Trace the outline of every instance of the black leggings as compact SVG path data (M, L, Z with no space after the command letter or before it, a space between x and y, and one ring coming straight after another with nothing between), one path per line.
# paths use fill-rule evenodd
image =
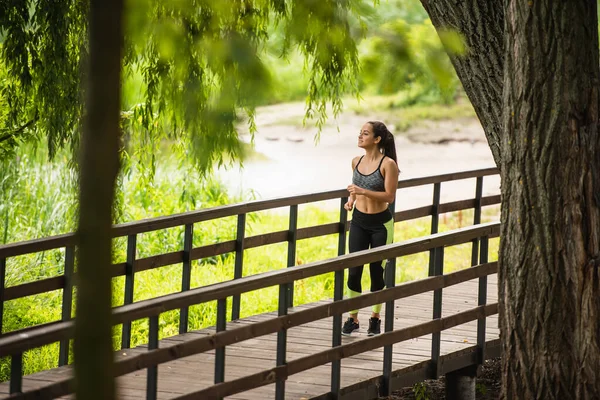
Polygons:
M391 211L387 210L377 214L365 214L356 209L353 213L350 229L349 238L349 249L350 253L381 246L392 242L393 222ZM350 267L348 276L347 285L349 292L349 297L354 297L362 292L362 287L361 282L364 265ZM385 286L383 273L384 271L384 263L382 266L382 261L377 261L370 264L371 292L382 290Z

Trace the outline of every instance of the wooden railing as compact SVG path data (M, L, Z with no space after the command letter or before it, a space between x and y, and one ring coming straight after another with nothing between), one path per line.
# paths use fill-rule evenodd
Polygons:
M343 300L343 271L345 266L398 257L430 250L429 276L441 275L443 247L461 240L473 242L472 265L478 264L479 238L497 235L497 225L485 225L451 234L437 234L440 213L460 210L475 209L473 224L481 223L481 207L500 203L500 195L482 197L483 177L498 174L494 168L399 181L399 189L433 184L433 204L393 213L396 222L431 216L431 237L387 246L369 251L343 256L346 247L347 213L343 207L348 192L341 190L269 200L248 202L119 225L113 228L113 237L127 237L127 262L113 265L113 276L125 276L125 305L114 310L114 324L123 324L122 348L130 347L131 321L148 317L150 323L149 352L133 363L129 360L118 364L118 376L148 366L149 391L148 398L156 398L156 365L167 360L165 351L155 350L158 346L158 314L170 310L180 309L180 333L188 330L188 310L191 305L217 300L217 334L213 348L217 349L215 383L211 393L222 396L224 372L224 348L220 341L228 337L225 328L226 299L231 296L233 300L231 319L239 319L240 295L245 292L280 284L279 312L282 318L300 318L298 312L286 317L287 310L293 303L293 281L335 271L334 299L340 312L334 316L333 345L336 350L340 346L341 311L386 301L390 305L394 299L402 297L401 290L391 289L395 280L395 268L386 268L386 281L389 289L355 299ZM59 365L68 363L68 344L72 336L71 305L74 280L74 251L77 244L74 233L54 237L0 246L0 298L2 302L63 288L62 321L0 335L0 356L11 356L11 393L21 393L22 351L60 341ZM65 247L65 269L64 275L5 288L6 258ZM182 292L140 302L133 303L133 283L137 272L182 262ZM288 241L288 266L293 268L243 278L244 249ZM191 261L235 251L234 280L196 289L190 289ZM140 259L135 259L137 235L148 232L185 225L183 250ZM339 233L338 258L295 267L296 241L335 233ZM193 249L193 223L237 215L238 226L236 239ZM288 230L245 237L246 213L290 206L290 221ZM341 199L339 222L297 229L298 204L336 199ZM441 183L467 178L476 178L475 198L440 204ZM284 365L285 329L289 321L282 326L275 322L264 329L266 333L278 331L283 352L278 351L276 376L280 377L277 392L280 398L285 376L299 371ZM396 340L404 336L392 336L393 319L385 319L385 333L373 343L384 345L384 376L391 374L391 347L386 340ZM441 279L431 285L435 290L434 301L440 314L435 317L440 322L441 310ZM41 390L47 394L68 393L68 381ZM332 373L332 391L339 390L339 358L333 358L332 368L337 368L337 375ZM182 351L187 355L203 351L205 345L189 342ZM467 315L474 319L495 309L488 307ZM486 266L468 271L491 271ZM320 314L306 314L307 318L318 319ZM443 322L432 325L434 330L443 326Z
M431 364L431 376L439 376L437 362L440 356L440 331L478 319L477 345L480 359L484 359L485 343L485 317L497 313L497 304L485 304L487 292L486 277L496 272L497 262L488 263L487 239L498 236L500 223L488 223L393 244L288 269L273 271L139 302L116 308L113 312L113 324L118 324L148 318L150 323L148 351L117 362L114 376L121 376L144 368L148 369L147 399L156 399L157 365L210 350L216 350L215 367L215 385L179 398L219 398L273 383L277 384L277 398L284 399L285 380L288 376L332 362L332 392L339 391L340 359L384 346L383 376L391 374L391 345L428 334L433 334ZM351 309L363 308L375 304L386 303L386 315L393 315L394 300L434 290L433 321L398 330L393 330L393 318L386 318L385 332L379 336L344 345L338 344L328 350L287 362L285 358L286 330L319 319L338 316ZM287 289L294 281L336 271L336 283L344 279L337 274L350 265L357 265L419 253L434 249L434 273L432 277L396 286L389 273L386 277L386 289L351 299L338 299L332 304L325 304L287 315ZM162 313L215 300L218 302L217 333L191 340L163 349L158 349L158 318ZM226 346L278 331L277 367L224 383ZM227 298L274 285L279 285L279 317L225 332L225 306ZM27 335L10 335L0 339L0 357L8 356L19 360L25 350L73 338L74 321L67 321L48 327L38 328ZM480 278L478 307L441 319L443 288ZM479 239L481 244L479 265L450 274L443 275L443 256L445 247L471 242ZM27 393L13 395L15 399L24 399L34 395L38 398L52 398L70 394L73 380L69 378ZM334 318L334 340L340 336L339 321ZM15 385L13 394L21 392Z

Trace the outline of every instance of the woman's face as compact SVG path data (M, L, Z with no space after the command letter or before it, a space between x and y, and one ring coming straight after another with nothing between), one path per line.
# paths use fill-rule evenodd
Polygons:
M365 123L362 127L359 134L358 139L358 147L363 148L370 148L377 145L381 139L380 137L375 137L373 132L373 128L370 123Z

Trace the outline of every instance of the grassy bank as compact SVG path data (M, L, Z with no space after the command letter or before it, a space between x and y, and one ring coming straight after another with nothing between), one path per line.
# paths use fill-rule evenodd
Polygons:
M424 120L438 121L443 120L461 118L473 118L477 116L471 104L464 95L458 96L457 101L451 104L420 104L406 105L406 92L400 92L396 94L384 96L366 96L358 102L354 100L348 101L348 109L359 115L368 115L376 112L378 116L394 126L394 133L400 133L405 131Z

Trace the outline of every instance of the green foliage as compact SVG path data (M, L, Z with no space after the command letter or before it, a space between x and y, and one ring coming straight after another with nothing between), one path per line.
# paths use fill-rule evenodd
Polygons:
M350 15L358 15L364 9L363 0L334 1L276 0L231 1L183 0L165 2L157 0L127 0L126 5L123 71L124 81L133 76L141 93L141 101L130 105L123 114L124 146L128 153L146 154L139 164L154 167L154 153L166 139L181 158L195 155L196 165L201 172L208 171L213 165L239 158L241 150L234 124L240 116L247 117L252 131L255 106L265 102L269 92L271 77L261 57L270 26L281 26L282 32L280 52L285 55L295 48L302 56L308 76L307 97L307 118L316 117L318 126L323 124L327 102L331 102L335 114L341 109L340 97L355 78L358 66L357 50L349 22ZM50 158L55 155L57 149L70 144L73 149L77 148L82 110L82 96L87 48L86 2L77 0L55 4L46 0L10 1L0 10L0 30L4 39L1 46L1 77L0 146L5 156L21 142L31 139L47 139Z
M361 77L363 86L379 94L389 94L401 91L411 94L404 105L414 104L433 94L435 99L439 98L446 104L452 102L459 83L446 52L444 46L457 54L461 54L465 51L461 37L455 31L448 31L440 32L438 36L430 20L410 24L399 18L385 23L375 30L373 35L361 44L362 55L361 60L362 73Z
M463 38L456 32L451 30L437 31L433 26L419 0L390 0L381 4L369 25L369 35L360 45L361 79L361 91L380 94L405 93L403 106L421 103L451 103L456 90L460 85L446 52L456 55L465 53Z
M0 75L1 79L0 94L4 108L0 113L0 155L26 140L42 135L48 139L49 155L54 155L57 149L69 143L75 148L78 141L77 132L82 111L81 85L82 79L80 65L85 56L87 1L78 0L57 2L46 0L36 1L3 1L0 7L0 30L3 40L0 50Z
M427 389L427 387L424 382L420 382L413 385L413 391L416 400L429 400L429 393Z
M0 243L5 243L53 235L73 231L75 227L76 177L74 173L68 166L66 153L51 163L46 163L47 152L46 148L37 148L30 144L18 149L11 157L0 162Z
M487 392L487 387L485 384L481 383L476 383L476 392L480 394L481 396L485 396Z
M428 17L428 16L420 1L421 0L385 0L379 2L370 20L370 25L375 26L379 25L383 22L391 20L402 20L410 24L416 24L424 22Z
M403 98L402 107L419 103L451 103L460 85L445 50L455 54L462 54L465 50L462 38L454 31L442 31L438 34L430 22L424 9L418 0L387 0L375 6L365 3L357 14L362 15L361 19L350 17L349 22L354 40L359 44L358 51L360 66L357 77L361 94L400 94ZM272 26L269 30L269 39L266 46L269 70L274 78L274 89L269 102L296 100L304 99L307 95L308 80L301 61L302 55L296 51L292 51L284 57L280 57L279 49L284 36L283 29Z
M265 100L265 104L274 104L286 102L305 100L308 94L308 79L306 75L303 71L303 58L299 51L295 50L291 50L284 59L276 52L268 52L262 57L269 69L271 77L273 90L271 95Z
M384 96L366 96L361 103L354 105L350 107L355 113L363 115L368 115L375 110L385 119L390 126L393 126L396 133L405 131L420 121L427 120L441 120L466 117L471 118L476 116L475 112L471 104L467 101L458 101L454 103L446 105L442 104L426 105L419 104L411 105L406 105L410 100L410 96L405 92L400 92L396 94Z
M131 160L151 178L155 171L157 154L165 144L180 161L194 159L199 171L210 171L213 165L228 164L243 157L243 150L235 128L236 121L247 119L252 133L254 112L257 105L296 100L306 100L306 120L315 117L317 126L323 126L329 102L334 115L342 109L342 97L349 94L401 93L402 100L397 107L420 103L452 102L459 84L443 48L459 53L464 51L461 38L453 32L435 32L419 0L353 0L337 1L263 0L222 2L187 0L164 2L156 0L127 0L126 4L124 45L122 122L124 130L122 160L124 169L132 168ZM87 44L86 2L75 0L55 6L44 0L8 3L0 13L0 158L10 157L12 149L25 142L47 140L51 159L65 145L77 150Z

